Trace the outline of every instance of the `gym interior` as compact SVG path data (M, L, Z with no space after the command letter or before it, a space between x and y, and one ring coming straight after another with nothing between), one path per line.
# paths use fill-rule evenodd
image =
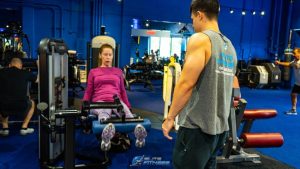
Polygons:
M35 111L29 125L35 129L34 133L23 136L18 132L24 118L14 114L9 120L10 132L8 136L0 136L0 169L81 168L172 168L172 156L175 140L167 140L160 129L172 100L172 93L177 79L184 64L185 55L189 39L194 33L190 12L190 1L164 0L36 0L0 0L0 70L8 64L5 56L6 50L23 51L23 68L40 75L38 84L31 84L28 89L29 96L36 102ZM300 128L299 115L288 115L284 113L291 108L290 93L295 81L293 69L274 64L277 60L289 62L293 61L293 49L300 46L300 0L241 0L220 0L219 26L222 33L230 39L235 47L238 60L236 75L239 81L239 97L231 107L229 122L231 127L227 141L217 158L219 169L247 168L276 169L300 168L299 145L300 136L298 132ZM126 91L135 116L134 120L126 120L123 116L112 120L118 130L126 133L130 141L125 148L111 146L103 151L100 146L101 140L100 135L104 126L88 114L92 108L115 108L119 110L121 104L117 97L112 103L83 103L82 99L87 85L89 71L98 65L97 58L100 46L105 43L112 44L114 51L114 66L120 68L124 73ZM142 123L148 132L143 147L135 146L133 130L136 123ZM170 136L176 137L176 125ZM39 69L36 63L38 59Z

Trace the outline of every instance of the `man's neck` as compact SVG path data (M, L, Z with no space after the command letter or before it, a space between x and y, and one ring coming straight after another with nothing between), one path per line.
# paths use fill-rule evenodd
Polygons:
M210 21L208 22L204 25L204 26L202 31L209 30L210 30L220 33L219 26L218 27L218 22L216 21Z
M11 66L8 67L10 68L12 68L23 69L15 65L11 65Z

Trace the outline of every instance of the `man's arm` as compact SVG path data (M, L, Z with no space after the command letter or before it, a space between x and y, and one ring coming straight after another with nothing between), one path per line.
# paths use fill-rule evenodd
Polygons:
M187 46L187 50L185 62L181 75L175 87L172 103L167 117L162 127L165 137L172 139L168 133L172 128L174 124L174 120L175 118L187 103L191 96L193 88L197 82L198 78L205 66L207 60L206 56L210 56L211 44L209 38L205 34L201 33L197 33L192 36L189 41Z
M39 59L36 60L37 70L38 74L37 75L35 83L39 83L39 74L40 70L39 67Z
M233 88L240 88L239 83L237 76L234 76L233 83Z
M204 68L206 59L205 58L206 47L208 47L207 43L211 44L207 36L201 33L197 34L193 35L190 40L187 47L186 60L181 74L177 84L176 84L173 97L172 104L169 111L168 116L168 118L175 119L175 118L179 113L181 109L185 106L189 99L192 93L192 91L198 79L200 74Z
M274 61L276 62L274 63L279 65L288 67L291 66L291 62L286 62Z

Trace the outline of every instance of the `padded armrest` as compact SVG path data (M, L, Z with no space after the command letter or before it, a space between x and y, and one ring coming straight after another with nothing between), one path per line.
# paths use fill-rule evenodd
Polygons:
M254 110L246 110L245 109L243 118L246 119L262 119L275 117L277 115L277 111L274 109L256 109Z
M234 107L238 107L239 103L239 100L234 100L233 103Z
M89 120L93 121L98 119L97 115L93 114L89 114L88 117ZM118 117L114 114L113 113L111 117L113 118L117 118ZM138 116L136 114L132 114L134 118L137 118Z
M144 119L144 121L142 122L134 122L118 123L114 123L117 132L127 133L132 132L137 124L142 124L145 128L146 130L150 130L151 128L151 121L148 119ZM102 124L97 120L96 120L92 122L92 130L94 134L98 134L102 133L102 132L104 128L107 124Z
M284 141L283 136L279 133L244 133L241 135L242 141L243 139L242 147L246 148L250 148L267 147L279 147L283 145Z

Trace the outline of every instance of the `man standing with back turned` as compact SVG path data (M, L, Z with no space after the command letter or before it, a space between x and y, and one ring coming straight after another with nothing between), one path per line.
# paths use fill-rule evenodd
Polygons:
M179 80L175 88L172 104L170 108L169 113L162 126L163 134L169 139L173 139L168 135L174 124L174 118L179 115L179 128L173 154L173 164L175 169L193 169L216 168L216 156L218 151L222 146L229 130L228 117L229 117L232 94L232 89L234 77L236 70L236 64L237 60L235 50L230 40L221 33L218 26L218 17L220 6L218 0L192 0L190 10L194 28L196 33L192 35L188 43L185 63Z

